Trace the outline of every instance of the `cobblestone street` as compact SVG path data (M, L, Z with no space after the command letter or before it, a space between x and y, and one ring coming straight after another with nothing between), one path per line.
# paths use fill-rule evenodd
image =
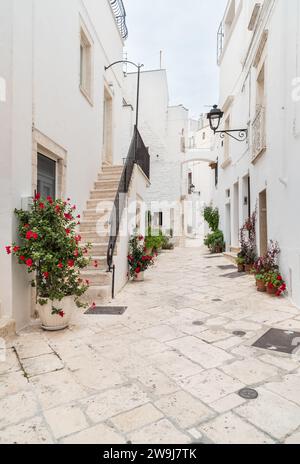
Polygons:
M114 305L127 305L128 309L123 316L83 315L84 311L78 312L69 330L55 333L42 332L37 325L26 330L8 344L7 361L0 363L0 443L87 443L108 444L128 442L154 444L219 443L300 443L300 372L299 357L255 348L250 346L270 328L300 331L300 311L283 298L277 298L256 292L253 276L243 275L236 277L229 261L222 256L212 256L203 248L186 247L161 254L155 266L147 272L145 282L129 283L115 300ZM245 400L237 394L244 386L257 389L258 399ZM244 336L233 335L237 331L245 332Z

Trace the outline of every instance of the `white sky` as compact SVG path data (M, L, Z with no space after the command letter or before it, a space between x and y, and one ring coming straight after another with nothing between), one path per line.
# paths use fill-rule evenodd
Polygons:
M198 117L200 113L209 111L203 106L218 103L218 68L216 64L217 32L228 0L123 0L127 15L127 23L129 31L129 36L126 42L126 50L130 60L143 63L146 69L159 69L159 62L160 50L163 50L163 67L167 69L171 104L182 104L189 108L193 117Z

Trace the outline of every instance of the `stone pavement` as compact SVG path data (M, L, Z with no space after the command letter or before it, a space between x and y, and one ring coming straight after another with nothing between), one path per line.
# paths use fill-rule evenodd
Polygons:
M44 333L36 326L29 327L8 343L6 362L0 362L0 443L95 443L108 444L132 442L149 444L224 443L300 443L300 370L299 357L280 354L251 347L252 343L270 327L300 330L300 311L291 305L287 299L279 299L256 293L253 277L243 275L235 279L227 278L232 269L218 267L231 265L224 257L212 257L202 248L181 248L161 255L156 265L148 272L144 283L129 283L113 303L127 305L128 309L123 316L86 316L79 310L70 329L64 332ZM257 400L244 400L236 393L245 386L255 388L259 394ZM246 336L234 336L233 331L246 331Z

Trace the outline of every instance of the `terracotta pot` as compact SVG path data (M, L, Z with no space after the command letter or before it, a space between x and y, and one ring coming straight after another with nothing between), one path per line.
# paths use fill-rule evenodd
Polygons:
M222 251L221 247L217 247L219 246L215 247L215 253L218 254L222 253Z
M275 295L277 293L277 289L275 288L269 288L267 285L266 290L269 295Z
M260 280L256 280L257 290L260 292L266 292L266 285L264 281Z
M139 282L143 282L144 280L144 272L140 272L140 273L135 275L133 279L134 281Z
M54 301L48 300L47 304L43 305L37 304L37 308L41 322L42 329L49 331L57 331L62 330L68 327L73 313L75 308L74 297L64 297L61 301L55 300ZM64 311L64 316L62 317L57 314L52 314L52 308Z
M151 254L152 256L153 248L147 248L145 251L146 254L150 256Z
M251 273L252 267L252 265L250 264L245 264L245 272L250 273Z
M244 264L238 264L238 272L240 273L245 272L245 268Z

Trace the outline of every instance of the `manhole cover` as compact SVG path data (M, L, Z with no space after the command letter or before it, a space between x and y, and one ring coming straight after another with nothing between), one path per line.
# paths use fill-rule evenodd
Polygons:
M219 269L226 270L236 270L236 266L232 265L219 265L219 267L218 265Z
M225 274L221 274L220 277L223 277L231 279L235 279L239 278L244 277L245 274L244 273L232 272L231 273Z
M233 335L240 337L242 337L246 335L246 332L242 331L235 331L234 330Z
M238 395L244 399L254 400L255 399L258 397L258 393L256 390L248 388L243 388L245 389L241 389L238 393Z
M205 324L204 323L203 321L195 321L194 320L193 325L197 326L201 326Z
M262 348L271 351L284 352L282 353L292 354L297 351L300 345L300 332L296 332L289 330L271 329L263 335L260 339L253 344L253 347Z
M100 307L96 306L96 307L88 309L85 313L87 315L120 315L124 314L127 309L127 307Z

